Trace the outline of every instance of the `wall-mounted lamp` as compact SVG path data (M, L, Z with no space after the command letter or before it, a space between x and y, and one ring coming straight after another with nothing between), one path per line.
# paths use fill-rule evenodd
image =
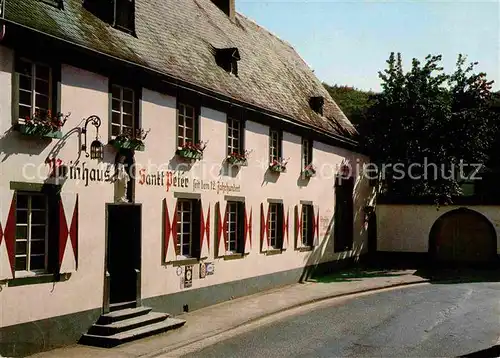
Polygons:
M86 157L91 157L91 159L95 159L102 160L104 156L104 148L103 144L99 141L98 136L98 131L101 124L101 121L99 117L95 115L92 115L85 120L85 124L83 128L81 128L81 133L84 134L84 144L82 144L81 151L84 151L86 153ZM96 127L96 139L91 143L90 148L90 155L87 151L87 125L90 123Z

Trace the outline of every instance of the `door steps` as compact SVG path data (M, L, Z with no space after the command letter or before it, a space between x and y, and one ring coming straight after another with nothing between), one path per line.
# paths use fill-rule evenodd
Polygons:
M90 328L88 332L81 337L79 341L80 344L100 347L109 348L128 342L181 327L187 322L184 320L170 317L168 313L152 312L151 308L141 306L133 308L132 303L124 303L111 308L111 312L100 316L96 323Z

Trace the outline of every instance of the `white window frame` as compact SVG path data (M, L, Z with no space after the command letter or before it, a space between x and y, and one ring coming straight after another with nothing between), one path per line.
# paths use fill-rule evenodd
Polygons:
M272 249L279 249L278 244L278 222L279 208L279 204L275 203L269 203L269 210L268 231L269 243Z
M192 258L192 251L193 247L192 243L193 235L193 224L194 204L192 200L186 199L178 199L177 206L177 218L178 216L177 225L181 224L180 225L180 229L177 230L177 244L179 247L179 253L178 258ZM190 218L189 222L185 222L183 213L188 212ZM184 224L189 223L189 231L184 233ZM188 252L189 253L185 254L183 249L185 246L189 246ZM188 206L187 211L184 205ZM190 240L187 243L186 240Z
M136 95L135 91L131 88L123 86L116 84L111 84L111 107L110 132L112 140L117 135L113 135L113 127L119 126L119 133L123 133L124 128L131 129L133 134L135 134L136 127L135 118L135 107ZM124 125L123 122L123 115L131 115L132 121L132 126ZM124 100L124 90L131 91L132 95L132 101ZM131 103L132 113L128 113L124 111L124 103ZM113 113L118 113L120 121L118 124L113 121ZM113 88L118 89L120 94L120 98L115 98L113 95ZM119 101L119 110L113 109L113 101Z
M229 155L232 153L243 154L242 137L242 122L240 119L236 119L228 116L227 121L227 154ZM237 145L234 144L236 141Z
M229 254L239 253L240 236L240 220L239 207L241 203L234 201L228 201L226 204L227 215L226 226L226 234ZM234 230L231 230L231 224L234 224ZM234 247L231 246L234 245Z
M18 240L16 236L14 251L16 251L17 241L26 241L26 254L19 254L15 253L15 258L22 257L26 257L26 263L27 267L23 270L18 270L15 266L16 277L29 276L47 273L48 271L48 230L49 222L48 199L47 195L40 193L18 192L16 195L16 232L18 226L27 226L27 236L26 240ZM45 245L44 255L44 268L42 269L30 270L31 258L31 249L33 241L44 241ZM42 240L32 240L31 229L35 226L39 227L41 226L45 226L45 238ZM45 224L31 224L33 211L45 211ZM35 196L39 196L44 198L45 202L45 209L32 209L32 198ZM27 196L28 208L18 208L17 201L20 196ZM27 211L27 223L18 223L17 218L17 213L20 211ZM38 254L37 256L42 256L42 254Z
M313 210L313 206L310 204L303 204L302 207L301 219L302 227L301 237L302 241L302 245L308 247L312 246L313 241L313 237L309 237L309 235L315 236L313 230L309 230L309 225L313 225L314 219Z
M21 88L21 76L28 77L24 74L17 72L19 78L17 92L18 90L18 103L16 104L18 108L23 107L30 107L30 119L37 109L47 110L52 110L53 94L53 88L52 84L53 78L53 70L51 66L45 63L41 62L33 61L26 58L22 57L17 60L24 62L31 64L31 89L30 93L31 101L31 105L29 106L21 103L21 92L29 92L26 90ZM36 91L36 83L37 79L48 83L48 95ZM41 108L36 106L36 95L41 95L48 98L48 108ZM48 81L45 79L37 77L37 66L47 67L49 72L49 76ZM25 123L25 117L21 118L18 116L19 123ZM20 113L19 108L17 113Z
M282 154L281 153L281 135L280 131L276 130L271 130L270 133L270 142L269 147L270 163L274 160L279 160Z
M176 128L177 126L177 138L176 140L177 146L183 145L189 142L194 143L196 139L196 111L194 106L188 105L183 103L179 103L177 112ZM187 137L187 132L190 128L192 131L192 137ZM192 116L188 116L188 109L192 110ZM188 120L191 121L191 128L186 124ZM179 119L182 118L183 120L183 124L181 127Z
M302 142L302 169L303 169L308 165L312 163L312 142L308 139L303 137Z

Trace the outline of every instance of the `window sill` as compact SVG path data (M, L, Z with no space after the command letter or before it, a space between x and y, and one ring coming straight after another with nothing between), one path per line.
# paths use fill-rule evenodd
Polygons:
M298 251L303 252L313 251L314 249L314 247L310 246L306 246L298 248Z
M12 287L29 285L38 284L49 283L62 282L67 281L71 277L71 273L57 274L35 274L27 273L21 276L13 279L7 280L8 287Z
M265 254L269 256L274 255L281 254L286 250L284 249L270 249L265 252Z
M246 255L242 253L231 253L223 256L224 260L232 260L241 259L245 257Z
M197 258L191 258L185 257L187 258L180 258L175 261L172 261L173 266L181 266L198 264L201 261Z

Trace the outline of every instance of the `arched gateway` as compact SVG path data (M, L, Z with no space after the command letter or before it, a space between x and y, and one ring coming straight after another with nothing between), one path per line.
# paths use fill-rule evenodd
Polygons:
M494 228L488 219L478 212L465 208L461 208L449 212L438 218L431 229L429 241L429 252L434 261L440 263L469 264L485 264L492 263L497 260L497 256L496 252L497 246L496 233Z

